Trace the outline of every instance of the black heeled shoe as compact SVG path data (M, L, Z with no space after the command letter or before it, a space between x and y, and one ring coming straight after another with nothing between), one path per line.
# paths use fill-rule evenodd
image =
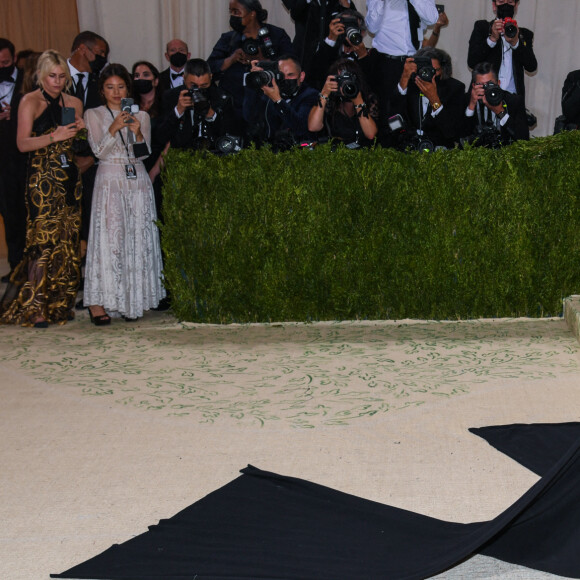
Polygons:
M94 315L91 311L90 306L89 309L90 321L96 326L102 326L109 325L111 322L111 317L107 314L106 313L101 315Z
M123 317L126 322L135 322L139 320L139 318L137 317L133 318L124 316L125 317Z

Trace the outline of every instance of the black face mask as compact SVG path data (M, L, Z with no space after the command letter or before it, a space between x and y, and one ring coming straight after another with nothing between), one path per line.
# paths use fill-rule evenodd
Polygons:
M136 92L143 95L148 93L153 90L153 81L146 79L138 79L133 81L133 87Z
M509 4L503 4L497 6L496 14L498 19L513 18L515 11L515 7Z
M97 54L95 54L95 59L92 61L90 63L91 72L95 74L99 74L106 64L107 62L107 58L101 55Z
M231 28L235 31L242 34L245 29L245 27L242 23L242 17L234 16L230 16L229 24Z
M298 83L298 79L283 79L278 81L278 85L281 97L287 99L294 97L298 93L299 87Z
M12 80L12 76L15 66L11 65L7 67L0 67L0 82L11 80Z
M175 52L170 56L169 61L171 65L177 69L181 69L187 61L187 54L180 52Z

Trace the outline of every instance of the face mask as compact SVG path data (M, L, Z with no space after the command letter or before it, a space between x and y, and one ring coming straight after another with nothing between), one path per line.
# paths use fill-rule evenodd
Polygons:
M107 62L107 58L101 55L96 54L94 60L90 62L90 66L92 73L97 74L99 74L106 64Z
M10 80L12 80L12 76L14 69L14 65L10 65L12 66L4 67L0 67L0 82Z
M146 79L138 79L133 81L133 87L136 92L140 94L147 94L153 90L153 81Z
M229 24L232 29L237 32L241 33L244 31L245 27L242 23L242 17L234 16L230 16Z
M281 97L285 99L291 98L296 95L299 89L298 79L283 79L278 81L278 85L280 92Z
M503 4L497 6L496 14L498 19L513 18L515 11L515 7L509 4Z
M175 52L170 56L169 61L171 65L177 69L181 69L187 61L187 54L180 52Z

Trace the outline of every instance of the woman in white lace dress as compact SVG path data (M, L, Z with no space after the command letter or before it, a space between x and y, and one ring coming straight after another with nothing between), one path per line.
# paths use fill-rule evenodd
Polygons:
M150 120L148 114L142 111L134 113L121 110L121 101L129 95L131 80L128 71L121 64L110 64L101 73L99 84L105 106L86 111L85 118L89 143L99 162L94 189L87 253L83 301L89 308L91 321L98 326L109 324L112 317L123 316L127 321L142 317L144 311L156 307L166 293L162 283L162 262L158 229L154 223L157 219L151 182L141 159L148 157L150 138Z

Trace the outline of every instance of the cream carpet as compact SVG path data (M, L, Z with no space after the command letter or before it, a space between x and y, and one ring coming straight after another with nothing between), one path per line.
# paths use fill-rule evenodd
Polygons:
M237 477L239 469L247 465L306 479L363 497L450 521L466 522L491 519L516 500L538 477L466 431L470 427L499 424L580 421L580 344L562 319L531 319L430 322L407 321L223 326L181 324L169 314L149 312L138 324L115 320L109 328L95 328L83 311L73 323L44 330L0 327L0 390L1 491L0 578L12 580L46 580L50 572L61 572L115 544L129 539ZM437 578L550 578L554 577L479 556Z

